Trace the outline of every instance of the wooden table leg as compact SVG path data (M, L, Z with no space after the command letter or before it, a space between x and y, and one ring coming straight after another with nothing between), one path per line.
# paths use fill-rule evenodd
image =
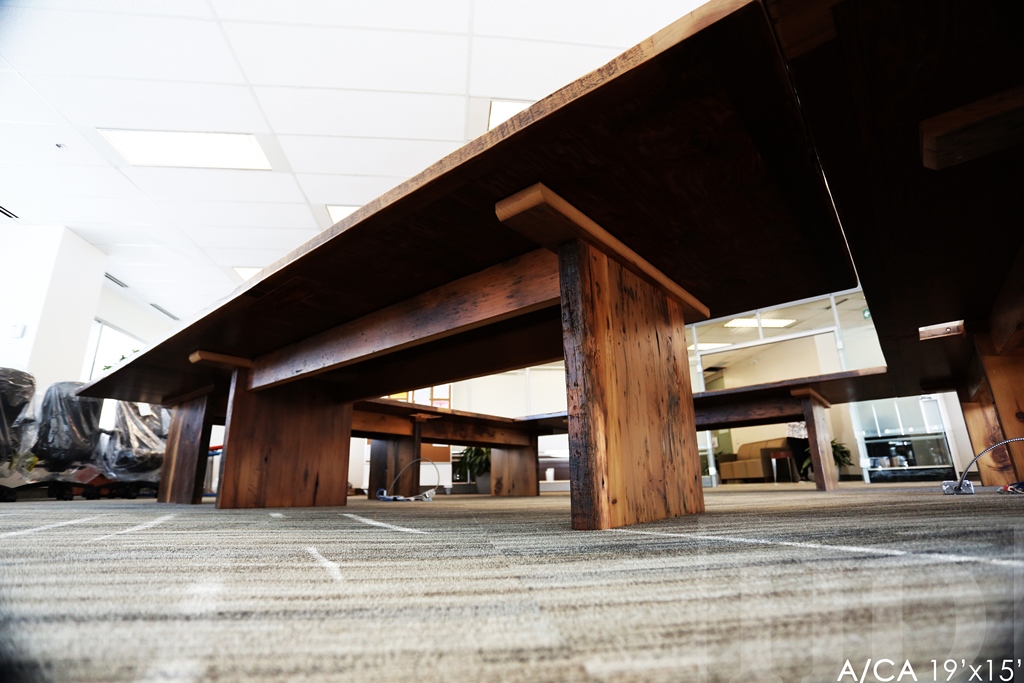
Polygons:
M387 489L391 481L387 480L388 472L389 450L398 446L394 439L370 439L370 457L367 496L368 500L377 500L377 492L381 489Z
M421 423L413 423L413 436L397 436L387 439L371 439L370 471L367 495L370 500L377 500L377 491L382 488L386 489L388 495L397 495L411 497L420 494L420 463L412 464L419 457L421 440ZM401 475L395 482L395 478L400 471Z
M497 218L522 235L558 253L564 354L567 380L572 521L573 529L603 529L704 511L704 504L685 336L684 314L707 318L707 307L593 220L543 184L536 184L495 204Z
M539 496L538 465L538 437L534 435L530 446L522 448L491 448L491 493L495 496Z
M830 432L825 411L830 405L825 399L810 388L792 390L792 395L802 398L804 417L808 432L809 447L816 489L820 491L830 491L838 488L838 473L832 453Z
M201 503L212 424L208 409L209 395L203 395L175 405L172 409L172 415L162 469L157 501L163 503L196 504Z
M704 504L682 310L676 301L587 242L576 240L563 245L559 252L563 324L568 400L572 523L573 529L605 529L704 511Z
M234 371L227 412L221 484L217 504L220 508L281 507L346 505L347 500L348 472L352 414L352 405L338 401L332 395L328 386L317 382L298 382L258 392L245 389L248 369L240 368Z
M975 401L962 403L961 405L971 444L975 454L980 453L1005 439L988 382L984 379L975 396ZM1014 483L1017 479L1007 446L1005 445L994 449L979 460L977 465L982 485L989 486L1001 486Z
M992 342L988 335L979 334L975 337L981 363L991 391L996 417L1006 439L1024 437L1024 349L1011 350L1000 354L996 353ZM1024 441L1007 444L1011 464L1014 472L1014 481L1024 480Z

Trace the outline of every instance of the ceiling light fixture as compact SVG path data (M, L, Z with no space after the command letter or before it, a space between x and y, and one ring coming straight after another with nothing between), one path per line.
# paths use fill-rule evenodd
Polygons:
M760 323L763 328L784 328L798 322L794 319L761 318ZM757 318L736 318L724 324L724 327L731 328L757 328L758 324Z
M341 205L327 205L327 208L332 224L336 224L353 213L360 208L359 206Z
M491 100L488 119L488 130L492 129L530 106L532 102L500 100Z
M233 267L233 269L245 282L259 273L263 269L256 267Z
M133 166L147 166L257 170L271 170L271 165L254 135L230 133L206 133L132 130L99 130L100 134Z

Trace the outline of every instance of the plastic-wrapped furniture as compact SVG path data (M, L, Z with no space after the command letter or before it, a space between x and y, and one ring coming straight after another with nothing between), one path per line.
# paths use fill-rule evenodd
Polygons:
M160 406L119 401L116 403L115 426L112 433L101 438L101 445L97 452L96 463L106 478L123 482L134 481L159 481L160 471L163 461L171 413Z
M30 373L10 368L0 368L0 463L4 462L31 446L27 437L29 433L28 427L31 420L31 403L35 390L35 379Z
M103 399L77 396L75 392L84 384L79 382L58 382L48 387L39 412L39 431L33 451L49 472L60 472L77 462L87 462L91 460L100 435L99 420Z

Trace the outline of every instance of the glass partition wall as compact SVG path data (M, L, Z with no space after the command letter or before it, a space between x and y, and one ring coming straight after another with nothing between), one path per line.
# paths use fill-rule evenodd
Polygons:
M885 362L864 295L859 288L687 326L693 392L726 389L856 369L884 366ZM832 411L833 430L850 440L863 481L888 481L897 478L947 478L954 468L946 435L947 428L937 400L932 397L911 397L851 404ZM717 485L719 481L714 455L733 451L740 444L729 431L700 433L698 440L707 485ZM855 474L858 466L845 473Z

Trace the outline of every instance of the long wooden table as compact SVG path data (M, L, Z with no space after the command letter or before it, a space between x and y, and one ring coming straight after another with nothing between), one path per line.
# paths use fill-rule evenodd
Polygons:
M354 401L565 358L567 371L573 528L600 529L703 511L703 502L684 324L853 287L857 279L764 6L752 0L713 0L602 67L546 98L364 207L265 270L226 300L83 391L87 394L175 406L167 457L172 466L194 461L214 420L225 420L224 477L232 494L219 496L218 506L344 505ZM192 496L171 492L163 500L186 503ZM728 252L728 268L709 256Z

